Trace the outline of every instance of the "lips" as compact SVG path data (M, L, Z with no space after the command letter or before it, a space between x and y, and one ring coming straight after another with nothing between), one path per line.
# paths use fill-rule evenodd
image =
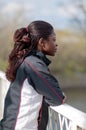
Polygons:
M55 48L55 52L57 52L57 48Z

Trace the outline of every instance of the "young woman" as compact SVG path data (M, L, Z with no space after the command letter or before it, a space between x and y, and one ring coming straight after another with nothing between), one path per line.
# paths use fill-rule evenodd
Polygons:
M50 61L45 55L54 56L57 51L58 46L56 42L56 36L53 27L48 23L44 21L34 21L26 28L21 28L16 30L14 34L14 46L9 56L9 65L7 69L6 74L7 79L11 82L9 89L6 96L5 102L4 113L3 118L0 123L0 130L46 130L46 128L48 120L48 106L51 105L59 105L63 103L64 103L66 98L61 89L59 86L57 79L53 76L51 74L48 68L48 66L51 62Z

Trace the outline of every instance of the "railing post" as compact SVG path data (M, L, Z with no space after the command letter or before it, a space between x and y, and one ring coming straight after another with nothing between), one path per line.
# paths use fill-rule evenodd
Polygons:
M1 88L2 84L2 79L0 77L0 119L2 116L2 86Z
M70 120L69 120L60 114L58 114L59 122L60 130L77 130L77 126L73 123L75 122L73 122Z
M77 126L73 121L72 123L71 130L77 130Z
M8 81L5 77L5 74L1 72L0 75L1 73L0 78L0 120L2 118L4 105L4 101L8 88L10 83Z

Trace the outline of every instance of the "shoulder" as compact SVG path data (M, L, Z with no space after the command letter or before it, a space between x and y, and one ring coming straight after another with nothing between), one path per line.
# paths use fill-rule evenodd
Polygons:
M24 61L26 65L27 64L29 66L34 68L38 70L39 71L46 72L44 73L49 73L48 67L47 66L42 60L35 56L31 55L31 56L26 57Z
M26 57L24 61L27 61L33 64L41 62L39 63L45 63L43 61L36 56L32 55L27 57Z

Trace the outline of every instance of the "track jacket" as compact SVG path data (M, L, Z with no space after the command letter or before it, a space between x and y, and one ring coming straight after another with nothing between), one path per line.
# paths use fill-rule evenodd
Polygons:
M64 96L56 78L51 75L49 70L48 68L48 64L49 66L50 62L43 53L36 50L34 50L30 55L25 58L23 62L20 66L17 71L16 78L11 84L6 96L5 101L4 113L3 118L0 123L0 130L46 130L46 128L48 120L48 105L58 105L62 104L64 97Z

